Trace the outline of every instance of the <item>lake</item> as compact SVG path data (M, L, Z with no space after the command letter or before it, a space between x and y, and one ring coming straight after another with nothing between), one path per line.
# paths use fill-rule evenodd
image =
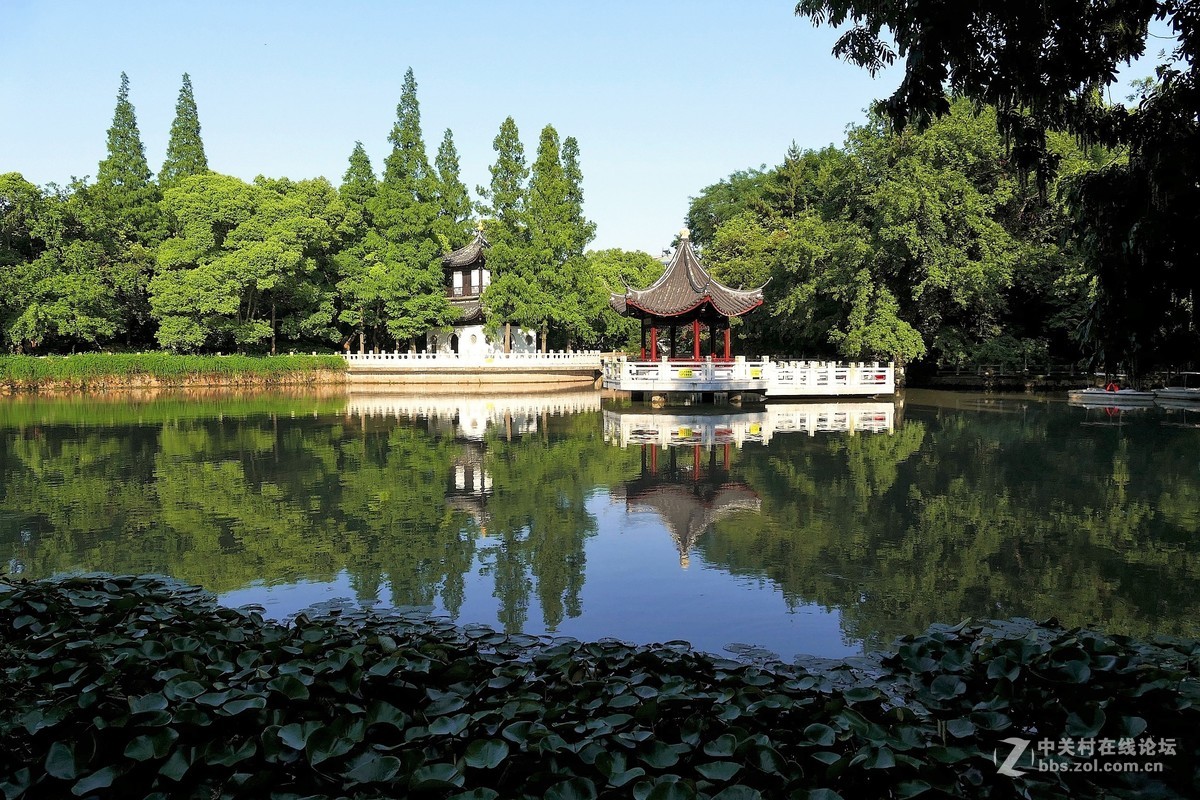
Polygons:
M1049 617L1118 634L1200 636L1200 411L1154 409L1127 413L1070 407L1061 398L909 391L883 402L658 411L586 392L545 395L434 397L350 393L198 393L0 400L0 570L25 579L89 571L163 574L204 586L229 605L258 604L279 619L312 605L414 606L513 632L648 642L684 640L712 653L745 644L779 654L839 657L885 646L896 636L964 618Z

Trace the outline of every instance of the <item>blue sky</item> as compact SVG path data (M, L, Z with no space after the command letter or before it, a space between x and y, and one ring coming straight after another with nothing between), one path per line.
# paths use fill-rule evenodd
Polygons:
M362 140L378 172L382 165L406 67L415 70L426 142L432 157L446 127L453 129L467 186L487 184L494 136L506 115L515 117L531 163L539 132L547 122L580 141L586 212L598 225L594 246L661 251L681 226L689 198L734 170L780 162L791 141L810 149L841 142L847 124L859 122L872 99L889 94L901 78L898 67L876 78L829 55L835 33L794 16L792 0L529 2L182 2L168 0L108 2L5 0L0 5L0 48L6 62L0 77L0 172L17 171L38 185L93 174L104 150L121 71L128 73L141 132L152 170L162 164L182 72L191 73L211 169L248 180L259 174L297 179L322 175L339 184L355 140Z
M95 174L111 119L121 71L126 71L151 169L162 164L182 72L192 76L210 167L247 180L258 174L299 178L323 175L338 184L355 140L362 140L377 170L381 169L406 67L416 72L425 138L432 158L445 127L453 130L468 187L488 182L493 138L506 115L515 117L531 162L539 131L547 123L580 140L587 214L598 224L595 246L661 251L681 226L689 197L738 168L778 163L792 140L807 148L841 141L846 124L861 120L864 107L895 85L898 74L877 80L829 55L834 34L793 15L789 0L741 2L336 2L33 2L6 0L0 4L0 50L6 54L0 81L0 172L16 171L38 184Z

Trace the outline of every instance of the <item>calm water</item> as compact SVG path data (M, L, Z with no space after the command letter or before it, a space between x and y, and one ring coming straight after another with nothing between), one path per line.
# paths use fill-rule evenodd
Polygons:
M683 639L714 653L732 642L756 645L781 654L843 655L886 644L895 636L967 617L1049 616L1122 634L1200 634L1200 411L1150 411L1112 416L1050 399L910 391L895 403L772 406L747 413L675 415L604 403L593 393L514 397L284 396L284 394L0 400L0 569L34 578L76 571L156 572L205 586L230 605L261 604L275 617L334 600L429 607L463 622L484 622L507 630L648 642Z

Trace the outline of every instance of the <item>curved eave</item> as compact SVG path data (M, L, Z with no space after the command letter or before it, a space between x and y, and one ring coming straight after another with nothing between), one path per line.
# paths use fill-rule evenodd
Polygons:
M692 305L675 310L654 309L641 304L631 297L621 297L623 309L610 299L610 304L620 313L627 313L626 309L633 308L648 316L659 317L675 317L687 315L704 305L708 304L721 315L730 318L744 315L758 308L764 302L761 296L752 299L749 305L740 309L732 308L718 304L713 296L705 295Z

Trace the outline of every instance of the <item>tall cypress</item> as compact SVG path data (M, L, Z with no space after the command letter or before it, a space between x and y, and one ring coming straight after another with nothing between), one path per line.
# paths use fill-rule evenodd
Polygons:
M436 232L443 249L452 249L465 243L470 231L471 202L468 190L460 179L460 161L451 130L446 129L435 160L437 183L438 217Z
M385 293L386 327L396 341L408 340L449 321L453 312L444 295L441 262L441 248L436 238L435 225L438 215L435 179L429 163L422 135L416 82L411 68L406 71L395 123L389 138L393 148L386 161L376 196L366 205L373 218L376 235L368 238L374 259L386 267L389 283Z
M478 187L477 191L486 202L480 207L481 213L492 218L495 223L487 228L495 243L506 240L520 240L525 234L526 182L529 172L517 126L512 117L506 117L493 143L493 148L497 155L496 163L489 167L491 180L488 188Z
M378 191L378 181L362 142L357 141L353 150L339 190L339 196L347 209L341 247L333 258L339 278L338 285L338 321L351 326L354 333L345 342L347 349L356 337L359 352L365 352L367 330L381 325L384 282L381 275L372 275L369 268L374 258L368 258L368 238L372 233L372 219L369 208Z
M124 329L126 344L149 340L153 329L147 292L149 278L153 271L154 251L168 235L166 217L159 205L161 190L152 180L129 92L129 77L122 73L113 120L107 136L107 155L99 164L96 183L77 193L82 215L98 222L86 235L100 249L89 260L89 269L95 270L112 300L113 317Z
M175 185L184 177L206 174L209 170L201 135L200 124L190 76L184 72L176 108L176 115L171 127L166 157L159 175L159 185L165 189Z
M112 124L108 131L107 156L100 162L97 175L97 186L106 190L118 190L137 191L149 184L151 176L136 119L135 110L129 99L129 78L123 71Z
M350 210L364 210L369 201L377 194L378 181L375 175L369 158L361 141L357 141L349 159L349 164L339 188L339 196Z

